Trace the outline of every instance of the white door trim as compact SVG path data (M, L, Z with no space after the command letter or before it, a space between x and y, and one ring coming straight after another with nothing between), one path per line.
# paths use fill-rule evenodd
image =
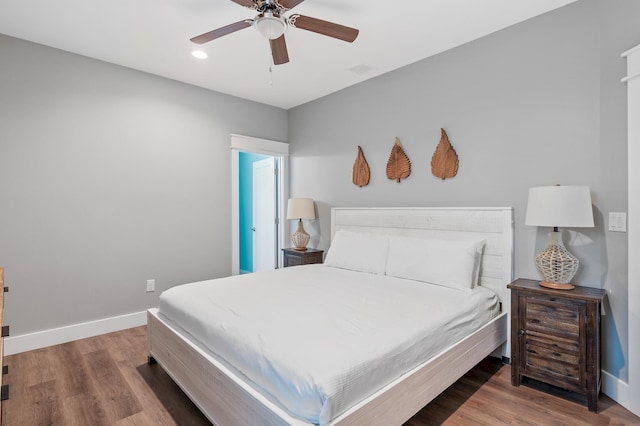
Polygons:
M231 154L231 264L231 272L233 276L239 274L239 181L239 152L247 152L280 157L279 166L279 202L280 222L278 240L280 245L288 239L288 226L282 226L284 221L289 191L289 179L288 175L289 161L289 144L287 143L234 134L230 134L230 146ZM278 247L278 266L282 265L281 247Z
M628 363L629 367L628 390L628 409L637 415L640 415L640 339L637 338L640 334L640 264L636 261L640 256L640 172L636 166L640 161L640 125L637 118L640 114L640 45L639 45L621 54L627 58L627 76L621 80L627 84L628 96L628 252L629 259L628 282Z

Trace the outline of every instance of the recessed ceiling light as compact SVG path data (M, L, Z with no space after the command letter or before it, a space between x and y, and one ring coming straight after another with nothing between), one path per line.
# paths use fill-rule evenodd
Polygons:
M194 50L196 51L192 51L192 56L199 59L205 59L209 56L208 55L206 52L199 50Z

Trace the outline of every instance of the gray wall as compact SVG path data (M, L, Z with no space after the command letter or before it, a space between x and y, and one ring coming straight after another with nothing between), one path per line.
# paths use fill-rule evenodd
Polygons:
M596 228L564 230L565 243L582 262L575 284L611 289L607 315L603 320L604 370L626 381L628 376L627 289L627 235L607 232L604 225L608 211L627 211L626 128L626 91L619 79L625 75L625 62L619 54L640 42L640 2L632 0L581 1L289 111L291 154L291 196L309 196L317 201L321 218L309 226L319 247L328 248L331 206L514 206L515 216L515 276L539 278L532 258L548 244L548 230L523 225L529 186L584 183L592 189ZM444 127L461 160L457 177L443 181L431 175L430 161ZM386 178L385 167L396 135L412 161L412 176L399 184ZM373 173L368 187L359 188L351 183L351 168L356 157L357 145L361 145Z
M287 141L287 111L231 97L140 72L0 35L0 264L6 267L6 279L12 290L6 304L6 317L16 335L144 310L157 304L157 295L171 285L230 274L230 132ZM145 293L146 279L156 278L156 293Z

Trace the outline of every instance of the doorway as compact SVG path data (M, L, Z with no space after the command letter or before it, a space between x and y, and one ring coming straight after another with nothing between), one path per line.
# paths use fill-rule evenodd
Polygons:
M245 152L239 152L239 226L240 274L255 272L277 268L277 262L278 210L277 206L278 192L277 178L278 162L277 157Z
M288 194L287 176L288 156L288 144L279 142L231 134L232 212L232 275L254 272L277 268L282 265L282 257L281 253L282 243L287 237L287 227L281 225L280 212L285 211Z

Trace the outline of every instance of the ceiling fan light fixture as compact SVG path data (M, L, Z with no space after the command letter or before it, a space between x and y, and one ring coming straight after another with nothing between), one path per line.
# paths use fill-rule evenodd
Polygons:
M270 40L276 39L282 36L286 30L287 26L285 20L278 15L266 12L265 12L254 19L253 26L266 38Z

